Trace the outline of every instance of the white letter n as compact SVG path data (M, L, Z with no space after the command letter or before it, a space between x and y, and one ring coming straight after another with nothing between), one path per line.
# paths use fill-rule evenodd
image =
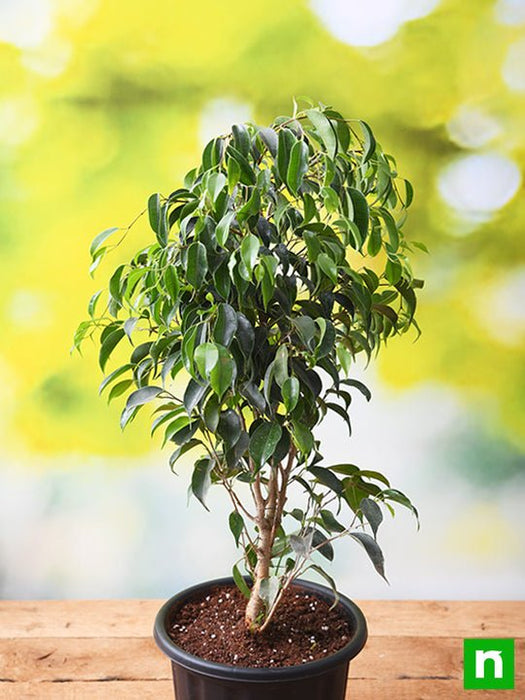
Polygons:
M485 662L490 658L494 664L494 679L499 679L503 678L503 663L500 650L492 650L488 651L476 650L475 663L475 675L477 679L485 679Z

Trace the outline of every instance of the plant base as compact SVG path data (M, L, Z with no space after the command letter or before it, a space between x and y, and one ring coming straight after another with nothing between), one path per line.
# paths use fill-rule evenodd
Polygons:
M159 648L171 659L175 691L177 700L283 700L344 700L349 662L362 650L367 638L366 622L360 609L346 597L340 596L340 603L352 631L350 641L338 651L329 656L299 665L276 668L252 668L244 666L236 666L208 661L185 651L174 643L168 633L182 605L192 599L201 596L213 587L234 584L231 578L207 582L193 587L173 597L160 610L155 621L154 636ZM330 589L312 582L296 581L301 588L332 604L334 598Z

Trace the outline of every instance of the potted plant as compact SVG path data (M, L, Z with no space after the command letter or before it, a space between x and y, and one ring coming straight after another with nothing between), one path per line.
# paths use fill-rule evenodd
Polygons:
M370 399L369 389L352 375L356 357L376 355L389 338L415 327L416 291L423 283L413 277L408 256L413 249L401 232L412 197L411 183L398 177L394 159L383 152L366 122L346 119L331 107L312 105L263 129L251 123L234 125L229 134L212 139L204 149L201 164L186 175L183 185L167 196L151 195L146 209L155 239L113 271L103 312L98 291L89 302L89 319L79 325L74 345L93 335L99 345L102 371L117 346L132 343L124 362L106 376L100 387L112 398L128 395L120 420L123 429L145 405L155 402L152 433L163 432L163 442L176 445L169 460L171 467L187 453L196 454L189 489L206 509L209 486L220 484L232 502L228 526L241 553L230 578L206 583L175 596L160 610L155 627L156 641L172 660L177 698L328 698L344 698L348 661L360 651L367 639L366 622L357 606L340 594L322 562L333 558L332 540L348 536L361 545L379 574L384 577L383 556L376 539L384 509L400 503L418 516L413 504L380 473L350 464L326 465L314 429L331 413L350 431L349 407L356 391ZM120 230L112 228L96 236L91 247L92 271L110 248L106 242ZM299 580L306 572L317 573L328 586Z

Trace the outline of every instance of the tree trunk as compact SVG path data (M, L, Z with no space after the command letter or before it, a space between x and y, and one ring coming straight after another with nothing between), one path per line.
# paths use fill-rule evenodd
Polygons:
M256 632L263 622L263 617L265 610L265 604L260 595L260 589L262 581L269 576L272 545L271 531L271 527L265 517L263 522L259 523L260 541L260 545L257 552L257 562L255 570L255 579L252 586L250 598L247 605L245 615L245 620L248 627L252 632Z

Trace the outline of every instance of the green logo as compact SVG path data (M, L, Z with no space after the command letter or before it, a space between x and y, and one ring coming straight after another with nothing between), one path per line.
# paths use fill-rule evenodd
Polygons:
M474 639L464 639L464 689L514 689L514 639L488 639L476 638Z

